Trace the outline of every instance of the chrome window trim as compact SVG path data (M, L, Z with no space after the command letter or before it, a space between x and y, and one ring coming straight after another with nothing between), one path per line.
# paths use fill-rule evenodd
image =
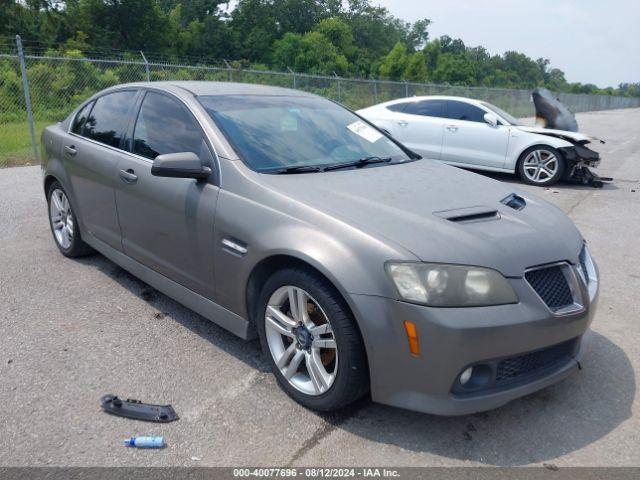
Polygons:
M554 316L561 317L585 311L586 309L583 293L578 280L578 276L576 272L576 268L567 261L561 261L527 268L524 273L523 278L527 284L542 303ZM526 278L526 273L553 267L560 266L563 274L568 284L573 300L573 304L559 309L551 309L546 303Z
M105 144L86 137L80 135L72 132L67 133L72 136L86 141L119 153L125 154L132 157L143 160L147 162L152 164L153 160L138 155L131 152L128 152L119 148L113 147Z

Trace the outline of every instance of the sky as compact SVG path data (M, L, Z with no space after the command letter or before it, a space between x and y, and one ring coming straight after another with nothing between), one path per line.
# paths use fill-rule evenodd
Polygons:
M569 82L593 83L601 87L616 86L622 82L640 82L640 0L457 0L450 2L439 0L373 0L371 4L384 6L396 17L412 22L422 18L429 18L433 22L429 30L431 39L445 34L455 38L460 38L469 46L483 45L491 54L500 54L510 50L522 52L534 59L541 57L550 59L552 67L561 68Z

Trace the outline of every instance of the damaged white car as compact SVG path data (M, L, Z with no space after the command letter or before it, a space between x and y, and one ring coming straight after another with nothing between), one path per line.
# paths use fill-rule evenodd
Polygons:
M600 164L600 154L585 146L595 139L581 133L523 125L519 120L492 104L478 100L459 97L437 96L424 96L399 99L383 103L357 111L361 116L388 132L395 138L420 155L460 167L500 172L516 173L527 183L540 186L550 186L561 179L602 187L601 179L588 170Z

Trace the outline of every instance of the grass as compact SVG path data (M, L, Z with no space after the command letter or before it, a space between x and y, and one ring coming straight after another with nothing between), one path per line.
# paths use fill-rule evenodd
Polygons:
M33 155L29 126L27 120L16 122L0 123L0 168L7 167L29 165L33 165L38 163ZM43 129L52 122L50 121L36 121L36 140L38 143Z

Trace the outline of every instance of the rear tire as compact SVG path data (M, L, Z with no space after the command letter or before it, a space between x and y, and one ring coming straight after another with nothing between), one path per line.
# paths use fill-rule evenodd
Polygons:
M69 199L64 189L58 181L54 181L49 187L47 194L50 227L57 247L64 256L73 258L87 255L94 252L92 248L82 241L77 218L71 207Z
M337 290L325 279L315 272L302 268L288 268L276 272L266 281L258 301L256 324L263 352L280 386L292 399L309 409L320 411L333 411L344 407L365 395L369 389L369 375L365 349L359 330L347 304Z
M535 145L525 150L521 155L518 161L517 170L520 177L523 181L531 185L542 186L549 186L558 182L564 175L566 168L566 163L561 153L555 148L545 145Z

